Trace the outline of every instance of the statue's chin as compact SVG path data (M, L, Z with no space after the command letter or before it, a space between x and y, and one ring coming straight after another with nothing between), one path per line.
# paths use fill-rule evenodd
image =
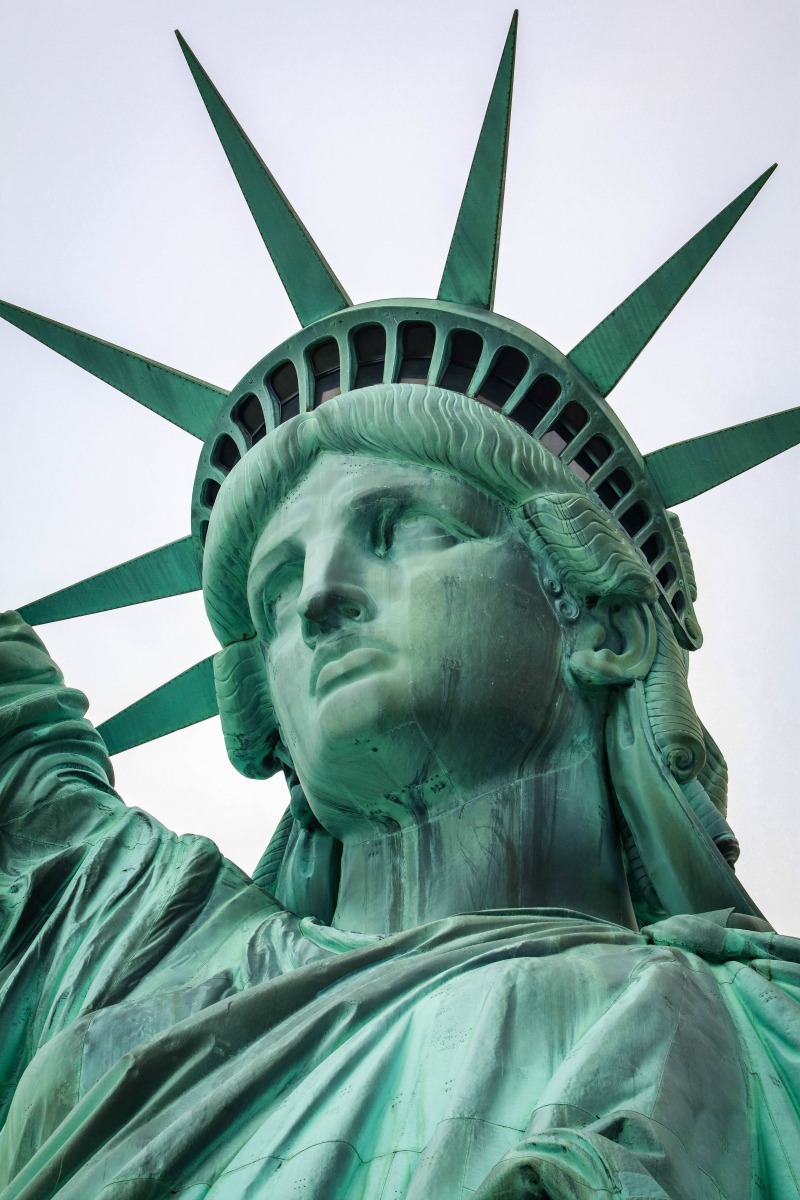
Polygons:
M408 703L408 687L398 677L398 671L378 661L376 656L361 662L360 652L356 652L330 667L319 678L317 693L317 736L322 751L339 749L348 756L358 747L379 748L395 729L409 722Z
M328 831L339 838L407 825L434 807L449 779L437 754L432 753L430 730L426 734L424 718L412 711L409 683L403 670L391 669L352 674L334 687L327 687L317 703L316 720L294 749L294 763L313 812Z

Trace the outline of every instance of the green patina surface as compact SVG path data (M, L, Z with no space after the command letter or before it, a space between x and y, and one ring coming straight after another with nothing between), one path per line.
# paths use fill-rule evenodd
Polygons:
M189 592L200 588L200 579L190 537L166 545L50 595L20 609L20 615L31 624L43 624Z
M493 307L504 193L518 16L515 12L507 38L473 161L438 294L439 299L489 309Z
M110 754L115 754L216 715L218 708L213 677L213 656L195 664L169 682L101 724L99 730Z
M25 1198L310 1196L503 1197L510 1195L593 1196L792 1197L796 1192L797 1012L800 948L771 932L727 865L733 839L725 818L722 773L686 690L685 665L645 567L612 521L552 456L501 416L421 385L380 385L327 403L262 441L223 487L207 542L204 585L209 615L223 644L213 671L227 746L237 768L262 777L284 763L293 802L252 882L203 838L177 837L114 795L106 747L32 630L11 613L0 624L0 788L5 926L0 1009L6 1037L0 1196ZM457 449L439 436L441 416L466 433Z
M513 76L516 17L503 52L437 299L353 306L188 46L180 43L232 166L304 329L259 361L230 394L8 304L0 310L13 323L203 440L192 506L192 535L0 617L0 1200L271 1200L314 1198L633 1200L792 1200L800 1194L800 945L776 934L737 879L724 758L695 711L687 682L687 651L700 643L693 567L678 518L665 510L797 443L797 409L642 455L604 400L767 179L763 175L566 356L528 330L492 313ZM292 801L250 879L203 837L177 836L115 794L110 755L218 713L231 764L253 779L284 771ZM182 593L200 586L220 650L95 729L28 622L44 623Z
M204 438L226 394L224 390L92 336L8 303L0 302L0 314L3 318L50 347L82 368L133 398L146 407L195 436Z
M180 45L241 189L301 324L306 325L348 306L351 302L274 179L183 38L177 33Z
M691 499L777 454L796 445L800 436L800 410L794 408L719 431L710 437L700 437L655 451L646 458L647 465L668 506Z
M606 396L616 385L705 266L774 171L775 165L766 171L667 261L569 353L569 358L594 383L601 395Z

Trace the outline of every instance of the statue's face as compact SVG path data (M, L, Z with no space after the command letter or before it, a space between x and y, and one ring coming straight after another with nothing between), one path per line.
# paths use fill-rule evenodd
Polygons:
M329 830L341 837L367 821L399 822L423 819L439 803L453 804L453 791L472 794L519 776L555 734L563 693L561 633L518 521L503 505L456 477L437 469L354 456L324 454L269 520L253 555L248 587L250 608L265 651L273 699L281 730L312 808Z

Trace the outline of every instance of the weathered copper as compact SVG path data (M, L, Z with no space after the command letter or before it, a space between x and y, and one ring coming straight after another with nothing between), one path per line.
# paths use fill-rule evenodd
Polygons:
M1 310L12 322L203 440L192 501L191 535L0 618L0 1011L6 1036L0 1197L228 1200L240 1197L595 1197L788 1198L798 1195L799 945L777 935L734 875L738 844L728 822L725 759L696 713L687 684L688 652L700 644L694 571L679 519L667 509L800 441L797 408L642 456L605 399L766 181L766 171L565 356L531 331L491 312L504 185L517 17L512 21L436 300L393 300L354 306L183 39L180 43L235 173L304 328L261 359L230 394L10 305ZM203 838L176 835L115 796L108 756L218 712L231 764L252 779L284 771L292 801L250 880ZM25 618L40 623L182 593L200 586L221 649L95 730Z

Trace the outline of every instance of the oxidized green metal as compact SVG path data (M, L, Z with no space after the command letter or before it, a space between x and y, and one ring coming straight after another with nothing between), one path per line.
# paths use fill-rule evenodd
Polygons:
M0 1012L4 1031L0 1200L345 1198L590 1197L790 1200L800 1194L800 949L775 933L732 871L739 847L727 820L726 763L691 703L686 653L701 643L693 568L678 518L667 509L800 441L798 408L641 456L605 398L764 184L767 171L566 356L529 330L491 312L502 205L517 17L507 38L437 300L397 299L354 307L186 44L182 48L241 187L304 328L258 362L230 394L5 304L11 322L204 440L192 498L192 534L0 618ZM256 780L283 769L292 800L251 880L202 838L175 835L115 796L109 755L218 712L232 765ZM220 650L95 729L26 620L42 623L189 591L200 586Z
M187 537L171 543L22 607L19 611L24 620L37 625L63 620L193 591L202 585L196 562L191 538Z
M98 730L105 743L109 754L115 754L216 715L218 711L213 674L213 655L199 662L148 695L98 726Z
M353 307L322 255L185 42L181 46L257 224L305 330L268 354L226 398L222 390L10 305L0 305L0 314L74 361L205 440L192 501L193 538L199 563L207 521L220 484L236 461L275 424L364 379L421 380L419 363L425 363L425 380L446 383L457 376L460 390L500 409L550 445L595 492L650 561L659 591L683 647L693 650L702 642L687 565L665 506L675 502L674 480L683 500L736 475L796 443L792 414L760 422L756 449L746 422L739 438L734 428L648 455L658 475L656 480L612 410L602 402L703 268L775 168L770 168L649 278L566 356L523 327L487 311L494 289L505 173L516 29L516 14L507 38L469 178L437 301L397 300ZM156 558L151 589L138 582L126 600L119 588L127 573L115 577L114 607L187 591L183 572L165 586L162 558ZM360 364L357 339L383 329L383 350L366 349ZM180 727L185 685L181 682L165 733ZM418 336L434 342L403 357L403 336ZM157 689L152 702L163 715L170 683ZM98 584L98 594L89 612L109 607L104 584ZM711 484L705 463L709 455L718 463ZM147 696L134 705L140 723ZM454 306L443 296L461 297L469 302ZM135 745L131 729L120 744ZM123 712L114 728L125 729Z
M243 194L301 324L305 326L349 305L350 300L272 176L180 34L176 31L180 45Z
M473 161L438 294L440 300L489 309L493 307L504 193L517 29L517 12L510 27Z
M128 395L144 406L197 437L204 438L226 394L224 390L89 335L0 300L0 316L92 374Z
M800 438L800 410L794 408L722 430L710 435L665 447L646 456L647 466L658 487L666 505L674 505L690 499L759 464L775 454L797 445Z
M601 395L607 396L697 277L776 168L776 164L767 170L650 277L570 352L569 358L596 386Z
M322 398L357 388L362 365L386 382L430 382L446 386L458 374L463 393L503 413L555 452L581 480L590 480L589 486L649 557L663 598L687 649L702 641L686 584L680 551L660 497L648 475L639 452L611 409L564 355L529 330L495 314L480 315L466 306L412 299L357 306L297 333L258 363L232 391L206 441L200 457L193 498L193 532L199 563L202 559L204 536L217 492L232 467L266 431L274 428L291 413L311 411ZM379 333L385 353L359 363L359 339ZM282 400L274 382L285 379L288 371L297 382L288 400ZM410 341L428 339L420 352L407 350ZM468 336L473 339L472 353L459 349ZM321 350L327 354L322 370L314 367Z

